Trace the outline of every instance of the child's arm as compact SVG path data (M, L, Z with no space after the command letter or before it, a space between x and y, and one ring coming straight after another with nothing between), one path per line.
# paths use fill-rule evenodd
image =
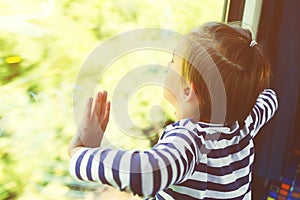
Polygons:
M272 118L276 111L278 107L278 103L276 93L271 89L265 89L258 97L256 103L249 116L246 120L252 119L252 123L253 125L249 127L252 129L250 133L252 137L254 137L262 126L266 123Z
M193 172L193 170L200 155L193 133L185 129L174 129L175 130L168 131L156 146L149 150L144 152L136 151L130 151L116 150L105 148L81 148L75 152L71 158L70 167L70 174L76 179L88 181L96 181L104 184L108 184L120 189L121 190L129 190L138 195L147 197L154 196L159 191L167 188L175 183L181 182L190 176Z

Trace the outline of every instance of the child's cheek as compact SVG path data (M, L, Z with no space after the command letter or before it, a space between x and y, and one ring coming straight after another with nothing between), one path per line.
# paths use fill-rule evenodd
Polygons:
M168 73L166 79L165 78L164 91L164 98L170 103L174 105L176 104L176 101L178 93L178 81L175 76L172 75L174 74Z

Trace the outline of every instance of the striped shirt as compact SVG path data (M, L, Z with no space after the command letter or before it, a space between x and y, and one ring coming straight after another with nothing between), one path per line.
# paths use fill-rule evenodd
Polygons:
M75 152L70 161L70 172L71 176L78 180L90 181L94 181L113 186L120 189L121 191L128 190L143 197L151 199L177 199L181 200L198 199L251 199L251 180L252 168L254 157L254 151L253 138L259 130L274 114L278 106L275 92L270 89L266 89L259 96L254 107L249 115L243 123L236 122L230 127L222 125L199 122L195 123L188 119L183 119L166 127L157 144L149 150L143 152L139 151L128 151L105 148L82 148Z

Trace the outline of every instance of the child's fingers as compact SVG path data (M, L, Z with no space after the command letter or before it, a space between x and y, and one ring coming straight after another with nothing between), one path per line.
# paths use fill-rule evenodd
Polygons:
M108 92L104 91L102 97L101 106L99 107L101 107L99 119L100 121L98 122L104 121L102 120L104 116L106 111L107 97L107 93Z
M110 113L110 109L111 105L110 102L107 102L106 105L105 112L101 125L102 130L105 130L107 126L109 119Z
M100 115L100 114L101 110L100 112L102 101L101 103L102 99L102 93L100 92L98 92L95 104L94 112L95 112L97 119L99 119Z

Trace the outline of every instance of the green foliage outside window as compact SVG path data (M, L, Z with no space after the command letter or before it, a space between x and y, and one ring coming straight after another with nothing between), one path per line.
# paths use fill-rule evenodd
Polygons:
M114 0L64 0L58 1L34 0L0 1L1 10L0 18L2 24L0 34L0 181L0 200L17 199L63 199L84 198L89 191L99 192L99 185L93 184L78 183L69 178L68 167L69 159L67 153L68 142L77 129L73 118L72 99L76 77L84 60L93 49L103 41L115 35L138 28L154 27L171 29L183 34L192 28L206 21L220 21L223 7L223 1L215 0L190 1L176 0L157 1L153 0L134 0L130 1ZM99 83L100 87L108 90L113 89L110 83L118 81L134 62L147 64L148 52L138 60L135 55L129 55L115 62L109 74ZM151 103L149 93L138 91L132 101L133 106L131 112L135 121L145 127L144 132L149 131L149 120L146 112ZM140 140L121 134L114 125L110 124L108 139L116 146L127 149L148 148L152 145L150 140ZM156 56L158 62L165 65L171 57L170 53ZM13 63L6 62L8 58L14 56L20 59ZM148 91L160 91L162 88L148 87ZM47 15L38 15L47 9L51 12ZM167 113L168 117L172 119L172 113ZM17 18L6 18L13 15ZM33 17L25 20L26 16ZM163 103L167 109L168 104Z

